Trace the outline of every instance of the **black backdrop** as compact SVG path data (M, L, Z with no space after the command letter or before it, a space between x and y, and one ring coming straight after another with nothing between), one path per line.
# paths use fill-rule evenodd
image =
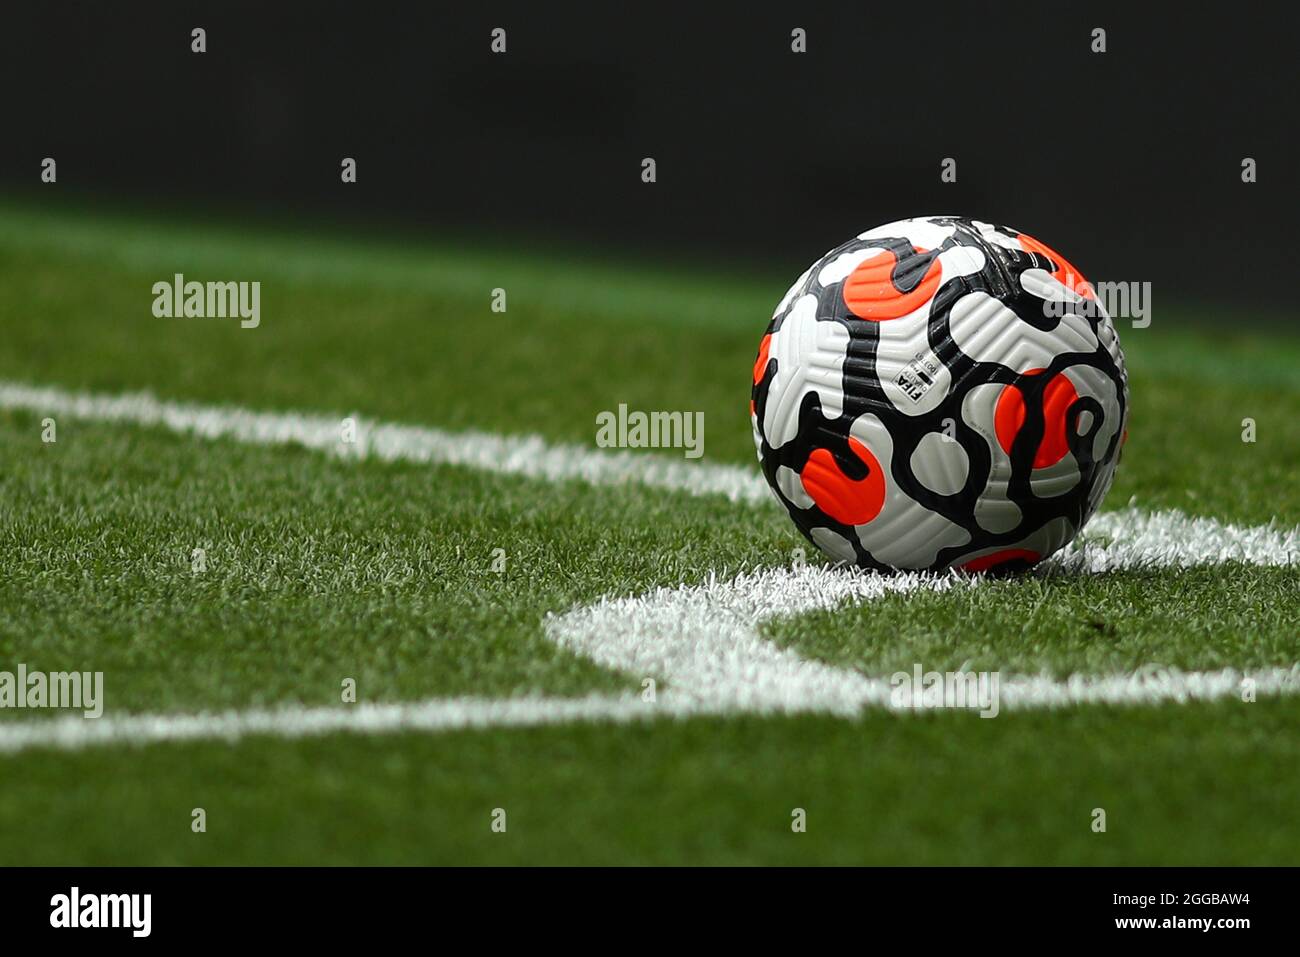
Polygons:
M907 215L958 212L1023 228L1063 250L1090 278L1153 282L1155 301L1290 306L1294 258L1295 39L1271 7L1170 5L1136 13L1123 5L872 3L847 4L647 5L213 3L5 4L0 40L4 106L0 185L8 192L37 189L41 157L58 159L60 192L153 203L188 202L301 216L402 222L420 229L470 229L510 238L694 257L778 269L780 286L822 251L870 225ZM358 159L359 183L339 184L339 160ZM190 53L190 28L207 29L208 53ZM489 31L507 29L506 55L489 52ZM807 29L808 53L790 52L790 30ZM1241 160L1258 160L1259 183L1241 183ZM640 160L657 159L658 183L641 183ZM957 183L940 182L942 158L957 159ZM1106 28L1108 52L1090 52L1092 28Z

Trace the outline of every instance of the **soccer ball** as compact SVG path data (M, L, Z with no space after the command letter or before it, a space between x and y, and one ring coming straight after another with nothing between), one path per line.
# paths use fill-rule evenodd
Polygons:
M913 218L872 229L826 253L797 280L778 304L754 363L751 420L764 478L804 535L832 558L871 568L1001 570L1031 566L1070 542L1097 508L1112 481L1126 431L1128 407L1127 375L1117 333L1091 287L1064 258L1039 241L1010 228L954 216Z

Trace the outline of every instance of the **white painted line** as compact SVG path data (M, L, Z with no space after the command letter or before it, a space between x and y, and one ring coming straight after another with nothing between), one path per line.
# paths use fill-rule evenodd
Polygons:
M254 709L213 713L106 716L94 720L71 716L38 720L0 721L0 754L13 754L33 749L79 750L106 746L142 746L169 742L218 741L234 742L257 736L291 739L346 733L379 735L408 732L431 733L476 729L533 727L584 722L632 723L637 721L763 714L817 713L853 718L870 708L893 709L888 678L863 679L858 700L850 703L755 701L745 707L697 700L666 690L651 704L634 695L595 695L577 698L531 697L507 699L439 698L405 704L360 704L348 707ZM1063 708L1085 704L1127 705L1216 700L1240 695L1243 680L1254 681L1256 697L1300 693L1300 668L1273 668L1239 672L1233 669L1186 673L1164 669L1145 669L1133 675L1074 676L1061 682L1044 676L1009 676L1000 683L1001 709Z
M72 750L105 745L128 745L205 740L235 741L251 735L269 735L282 738L310 737L339 732L379 734L412 731L430 732L477 728L527 726L585 720L652 718L660 714L634 696L595 695L581 698L528 697L510 699L442 698L404 704L361 704L345 707L291 707L192 714L147 714L86 719L76 715L42 720L0 721L0 753L12 753L38 747Z
M646 595L609 600L546 619L546 634L560 646L615 671L664 681L669 691L693 701L743 710L824 710L844 715L888 702L888 681L805 659L762 638L759 628L769 620L920 589L940 590L978 586L980 579L955 575L887 575L850 569L807 566L769 570L691 587L659 589ZM1044 574L1076 574L1140 568L1183 567L1234 560L1267 566L1300 563L1300 539L1296 530L1241 528L1169 512L1148 515L1132 509L1101 516L1074 545L1048 562ZM1139 679L1127 674L1057 680L1044 676L1004 676L1007 706L1041 706L1088 701L1139 703L1235 693L1230 672L1180 675L1154 671ZM1294 668L1262 672L1263 685L1280 694L1297 691Z
M699 496L717 494L739 503L775 503L757 468L692 462L663 455L550 443L535 435L506 436L476 431L448 431L429 427L375 422L352 416L357 425L358 442L346 445L341 441L343 416L255 411L232 406L217 406L159 400L147 393L112 395L71 392L55 388L0 382L0 409L17 409L39 414L162 428L207 439L229 438L243 443L265 445L295 445L340 456L454 465L551 481L581 480L594 485L636 484Z
M1190 517L1178 511L1145 512L1130 508L1123 510L1098 514L1086 525L1079 539L1053 559L1054 566L1066 572L1088 571L1093 573L1147 567L1187 567L1219 564L1233 561L1268 566L1300 565L1300 528L1285 529L1272 526L1244 527L1204 518Z
M887 695L888 683L856 672L808 660L761 637L758 627L768 619L879 598L891 593L952 587L957 578L911 574L894 576L809 565L794 569L780 568L742 575L730 581L711 580L696 587L662 588L645 595L609 600L546 619L546 634L562 648L635 678L654 677L671 693L699 703L719 703L736 711L823 710L843 714L856 713L864 703L879 703Z
M708 715L822 713L853 717L870 708L892 708L888 677L871 677L809 660L760 638L759 629L767 619L917 590L978 587L980 579L948 575L884 575L850 569L807 566L795 569L774 569L691 587L661 589L642 596L608 600L546 619L546 634L563 647L635 677L651 676L664 683L652 704L635 695L595 695L579 698L533 697L509 699L443 698L411 703L234 711L214 714L106 716L92 721L75 716L38 720L0 721L0 754L40 747L71 749L108 745L239 738L254 735L294 738L341 732L374 734L549 725L583 721L623 722ZM1053 563L1060 574L1213 562L1228 556L1257 565L1300 563L1295 532L1223 526L1173 513L1145 514L1131 510L1099 517L1099 530ZM1244 680L1252 681L1256 696L1300 694L1300 667L1189 672L1151 666L1132 673L1091 676L1003 676L1000 686L1000 708L1012 710L1098 704L1130 705L1213 700L1241 695ZM1200 542L1201 551L1170 544L1176 532Z
M891 682L802 658L763 639L758 631L767 619L922 589L977 587L979 580L950 575L883 575L850 569L809 566L763 571L697 586L661 589L644 596L610 599L546 619L545 632L556 643L616 671L665 683L653 705L634 695L594 695L578 698L441 698L412 703L320 708L293 707L196 714L152 714L0 721L0 753L37 747L73 749L103 745L242 738L249 735L296 737L340 732L385 733L544 725L577 721L629 721L665 717L812 712L854 716L871 707L890 707ZM602 485L632 482L697 495L718 494L739 502L771 501L761 477L744 469L545 444L540 438L452 432L402 425L362 424L362 453L385 459L446 463L555 481L578 479ZM1050 561L1044 573L1081 574L1147 567L1179 567L1235 561L1265 565L1300 564L1300 529L1242 528L1170 512L1147 514L1131 509L1097 516L1078 543ZM340 419L327 416L273 413L160 401L147 395L107 396L0 383L0 408L165 428L206 438L226 438L254 444L293 444L337 455L358 454L340 442ZM1259 696L1300 692L1300 666L1249 671L1180 672L1152 667L1135 674L1003 677L1000 703L1007 708L1060 707L1088 703L1137 704L1214 699L1237 695L1248 678Z

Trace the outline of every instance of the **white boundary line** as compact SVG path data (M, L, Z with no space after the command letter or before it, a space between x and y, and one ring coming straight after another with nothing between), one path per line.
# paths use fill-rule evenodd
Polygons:
M235 742L254 735L293 739L340 733L371 734L426 733L495 728L520 728L584 722L630 723L647 720L808 713L853 718L872 708L892 709L888 679L863 679L857 700L847 703L751 702L745 705L694 700L671 690L660 692L652 704L635 695L593 695L576 698L535 696L501 699L473 698L438 698L404 704L360 704L349 707L292 707L186 714L146 714L86 719L74 716L0 723L0 754L43 748L74 750L103 746L141 746L169 742L218 741ZM1233 669L1186 673L1165 669L1147 669L1131 675L1075 676L1061 681L1041 676L1009 676L1000 683L1001 708L1011 710L1069 707L1088 704L1133 705L1216 700L1240 695L1244 680L1253 681L1257 697L1300 693L1300 668L1239 671Z
M534 435L505 436L477 431L447 431L430 427L374 422L351 415L357 427L357 442L346 445L341 439L344 416L257 411L230 406L217 406L159 400L147 393L112 395L70 392L55 388L0 382L0 408L50 415L163 428L208 439L227 438L247 444L300 446L334 455L454 465L557 482L576 479L596 485L636 484L698 496L716 494L737 502L774 503L771 492L756 471L728 465L698 463L619 450L603 451L576 445L553 445Z
M74 715L46 719L0 722L0 752L16 752L39 746L73 750L91 746L208 740L236 741L252 734L291 738L316 736L339 732L371 733L426 732L495 727L518 727L586 720L627 720L638 715L648 718L657 714L634 696L596 695L578 698L524 697L510 699L442 698L404 704L359 704L349 707L290 707L187 714L147 714L87 719Z
M886 575L852 569L805 566L767 570L688 588L663 588L645 595L605 601L546 619L546 633L558 644L609 669L665 681L672 693L706 705L728 704L737 711L824 711L849 715L869 706L888 706L891 687L887 680L808 660L763 638L759 630L765 621L913 591L979 587L980 579L956 575L912 574ZM1150 514L1130 510L1101 516L1080 541L1049 561L1042 574L1089 574L1127 569L1185 567L1231 560L1263 565L1286 565L1300 562L1300 534L1269 529L1244 529L1170 512ZM1046 707L1087 702L1142 703L1237 694L1241 675L1234 671L1183 673L1152 667L1138 674L1066 677L1001 675L1002 703L1008 707ZM1300 672L1295 667L1250 673L1257 690L1288 694L1300 690Z
M653 704L635 695L593 695L577 698L440 698L411 703L321 708L292 707L194 714L144 714L86 719L76 716L0 722L0 752L16 752L35 747L80 748L101 745L242 738L247 735L297 737L341 732L386 733L750 713L826 713L849 716L871 707L890 707L890 682L806 659L764 640L758 632L766 619L916 590L975 586L979 580L929 575L886 576L849 569L807 566L763 571L734 579L601 602L546 619L545 632L555 643L613 670L666 682ZM297 445L332 454L457 465L554 481L580 480L599 485L634 483L696 495L716 494L745 503L771 502L763 480L745 469L547 444L535 436L512 437L361 421L357 447L340 442L342 418L160 401L146 394L95 395L0 382L0 408L169 429L180 433L266 445ZM1300 531L1232 526L1170 512L1150 514L1129 510L1097 516L1081 541L1052 561L1047 573L1084 574L1143 567L1185 567L1233 560L1264 565L1300 563ZM1252 671L1181 672L1153 667L1134 674L1068 677L1006 675L1000 684L1003 707L1058 707L1087 703L1134 704L1215 699L1239 694L1244 679L1254 681L1256 695L1300 693L1300 666Z

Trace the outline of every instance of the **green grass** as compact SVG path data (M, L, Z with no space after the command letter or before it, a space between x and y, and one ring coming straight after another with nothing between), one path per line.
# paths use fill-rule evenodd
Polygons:
M1172 572L1165 570L1114 572L1091 577L1061 575L992 581L943 593L924 592L892 596L853 608L809 614L770 624L766 633L779 643L793 646L806 656L880 675L910 669L915 661L939 671L959 669L1055 674L1128 672L1152 663L1185 671L1290 666L1300 660L1297 609L1300 605L1300 578L1295 569L1226 564Z
M291 863L554 863L1115 864L1295 864L1294 808L1300 703L1290 699L1238 705L1035 713L989 720L953 713L847 722L824 718L699 720L616 727L593 726L447 734L197 744L7 758L0 817L22 837L5 843L5 863ZM507 832L494 835L488 826L494 807L507 811ZM207 811L207 833L190 832L194 807ZM792 809L807 811L807 833L791 833ZM1106 810L1107 832L1091 831L1093 808Z
M1300 833L1291 812L1300 778L1297 699L971 716L705 719L647 724L160 745L0 756L0 833L0 863L773 863L1297 863ZM614 674L553 647L542 637L542 616L597 598L785 563L801 541L778 511L643 489L544 483L457 468L332 459L307 451L194 440L156 430L59 418L57 443L40 442L40 415L1 412L0 668L104 670L108 714L338 701L341 679L355 677L362 701L414 700L443 695L579 694L637 688L637 676ZM147 389L167 398L335 413L594 444L596 413L617 407L704 411L706 461L753 463L747 411L749 366L772 306L804 263L770 281L595 263L552 252L373 240L0 207L0 379L110 392ZM1023 672L1113 671L1153 663L1186 668L1288 665L1300 660L1300 570L1217 566L1177 573L1031 577L907 595L771 624L768 634L810 656L874 673L965 664ZM1245 524L1300 525L1300 341L1229 326L1213 337L1168 306L1147 330L1122 330L1135 412L1110 506L1168 507ZM262 326L242 331L235 321L154 319L150 286L171 276L262 281ZM190 833L190 810L208 810L208 834ZM494 806L510 814L505 836L487 828ZM808 810L808 833L790 833L791 808ZM1107 808L1108 833L1091 833L1092 808ZM507 289L508 312L490 312L494 287ZM1241 442L1242 418L1255 418L1258 442ZM508 552L503 575L489 567L496 547ZM194 547L207 551L206 571L190 569ZM42 718L0 711L0 722Z
M550 484L458 468L331 460L309 451L194 441L164 432L67 421L54 444L41 444L37 417L0 412L0 456L9 464L1 484L8 514L0 539L8 572L0 583L0 662L25 661L44 670L104 670L114 710L191 710L282 702L338 704L341 678L355 677L362 700L393 700L464 694L507 695L532 690L566 694L637 686L584 660L562 654L540 637L542 616L604 595L699 579L710 570L782 563L796 543L794 533L745 509L719 509L716 502L629 487L595 491L579 483ZM506 549L505 572L491 571L495 548ZM206 571L192 570L193 549L204 548Z

